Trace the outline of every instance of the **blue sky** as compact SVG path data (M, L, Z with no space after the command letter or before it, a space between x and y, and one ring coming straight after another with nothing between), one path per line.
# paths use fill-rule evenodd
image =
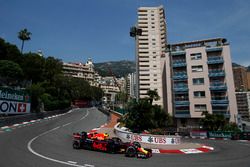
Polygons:
M66 62L86 62L87 58L91 57L94 62L101 62L115 60L134 60L135 55L134 40L129 37L129 28L135 24L137 19L137 8L141 6L155 6L164 5L167 20L168 42L173 43L218 37L223 37L227 38L231 45L231 55L234 62L244 65L250 65L250 0L35 0L0 0L0 37L11 43L15 44L20 48L21 42L17 37L17 32L26 27L32 33L31 40L25 43L24 52L42 50L45 56L54 56Z

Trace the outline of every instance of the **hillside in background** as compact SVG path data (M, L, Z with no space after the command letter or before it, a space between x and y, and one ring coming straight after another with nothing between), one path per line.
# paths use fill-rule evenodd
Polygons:
M111 76L109 69L110 68L114 75L115 76L119 78L120 77L125 77L127 74L132 73L136 71L135 67L135 63L134 61L122 60L120 61L113 61L98 63L94 63L94 67L97 72L102 76ZM236 63L232 63L232 66L234 67L243 66L241 65ZM248 66L248 71L250 71L250 66Z
M127 74L135 72L135 62L133 61L124 60L120 61L114 61L99 63L94 63L94 67L95 71L96 71L102 76L111 76L109 69L113 72L114 76L118 77L125 77Z

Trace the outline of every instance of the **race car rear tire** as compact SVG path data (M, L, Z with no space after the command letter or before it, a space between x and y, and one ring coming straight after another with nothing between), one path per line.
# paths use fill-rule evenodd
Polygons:
M73 148L76 149L80 149L80 143L76 141L74 141L73 144Z
M136 148L134 146L130 146L126 149L125 156L128 157L135 157L137 153Z

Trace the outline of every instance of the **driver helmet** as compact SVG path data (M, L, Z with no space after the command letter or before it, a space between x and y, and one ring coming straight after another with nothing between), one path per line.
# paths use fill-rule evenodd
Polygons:
M133 143L136 148L140 148L141 146L139 142L135 142Z
M108 133L104 133L104 137L107 138L109 137L109 134Z

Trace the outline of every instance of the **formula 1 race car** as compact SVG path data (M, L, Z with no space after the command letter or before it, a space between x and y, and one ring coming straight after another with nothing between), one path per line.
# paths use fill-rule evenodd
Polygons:
M73 148L76 149L83 149L100 151L112 153L125 153L125 156L128 157L147 158L151 157L152 155L152 150L150 149L145 149L141 147L140 143L136 142L130 143L132 142L124 142L119 138L115 137L111 138L107 138L107 134L96 133L94 134L89 134L85 132L80 132L82 133L74 133L73 136ZM100 139L100 136L104 136L105 137Z

